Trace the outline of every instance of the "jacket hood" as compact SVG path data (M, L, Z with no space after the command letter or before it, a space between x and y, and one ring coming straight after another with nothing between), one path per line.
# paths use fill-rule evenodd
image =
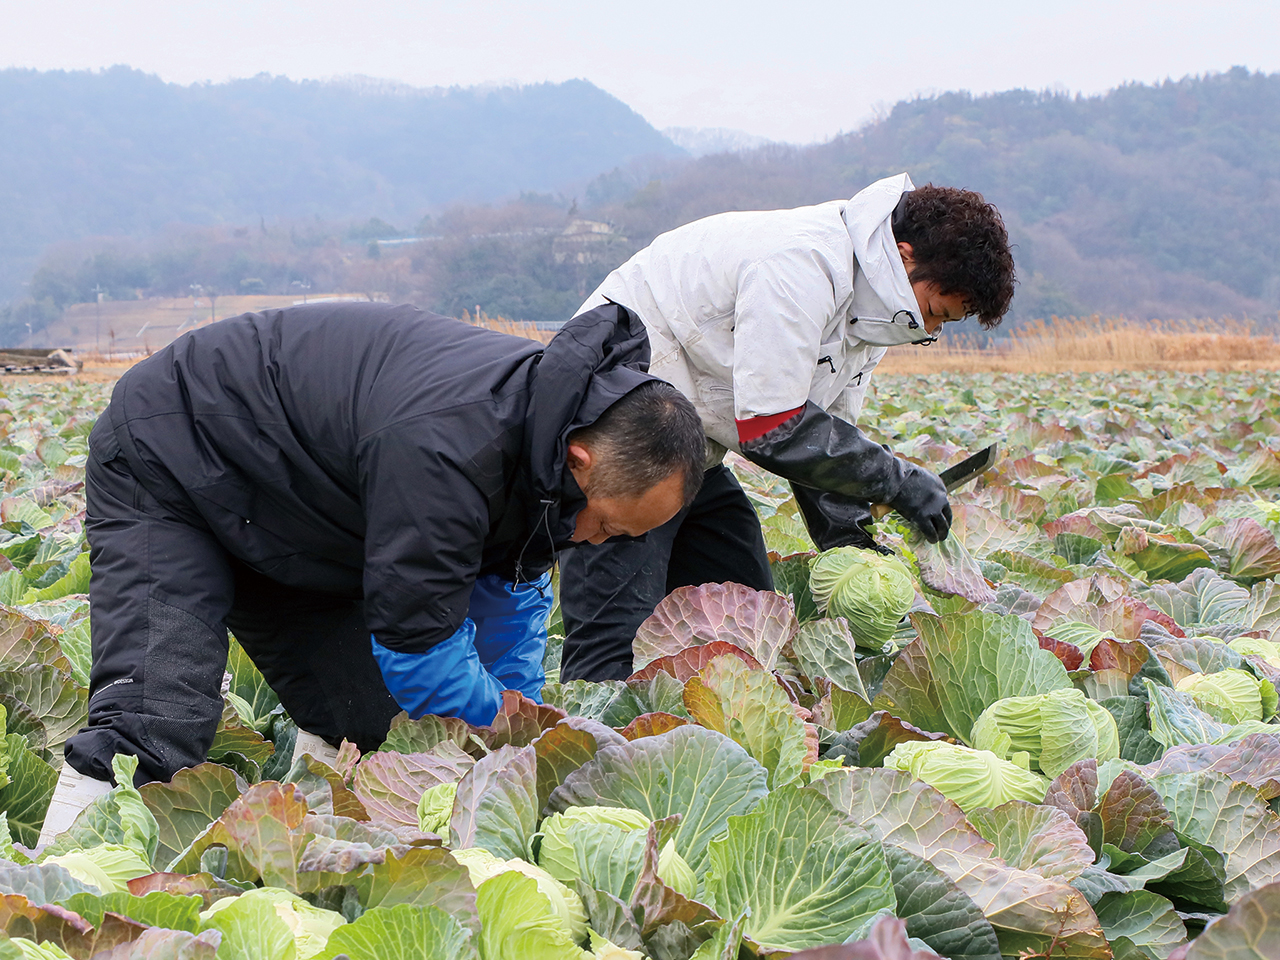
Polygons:
M906 172L875 182L851 198L845 206L843 215L858 266L854 282L854 334L868 343L885 346L908 343L931 342L935 339L925 331L917 302L898 249L892 226L893 214L903 195L915 188Z
M531 491L528 524L531 535L526 551L544 558L554 550L569 547L577 516L587 501L566 465L568 437L575 430L594 423L613 403L654 377L649 374L650 344L642 322L636 313L615 303L606 303L569 320L549 343L538 362L525 421L523 461Z

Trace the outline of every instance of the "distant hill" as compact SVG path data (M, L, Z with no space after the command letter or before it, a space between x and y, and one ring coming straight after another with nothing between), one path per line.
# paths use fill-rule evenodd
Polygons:
M270 223L275 219L380 217L410 231L424 213L450 203L491 201L527 192L558 191L639 156L681 156L685 153L619 100L583 80L518 87L418 89L375 81L297 82L266 76L220 84L175 85L123 66L99 72L0 70L0 304L19 295L42 249L50 243L97 235L145 236L169 224Z
M974 188L998 205L1010 226L1020 278L1012 319L1099 313L1139 318L1248 317L1280 328L1280 76L1237 70L1151 85L1131 84L1093 98L1018 90L978 97L961 92L903 102L877 122L821 145L742 148L722 138L713 154L692 159L619 102L584 82L526 88L425 93L368 85L297 84L267 78L215 86L174 87L125 69L92 75L0 72L0 270L27 281L31 299L0 313L0 336L14 345L104 289L107 300L206 293L290 295L306 289L386 296L457 316L464 310L543 323L566 319L607 272L662 231L713 212L798 206L851 195L879 177L907 170L916 181ZM90 234L126 235L59 245L23 270L5 252ZM417 225L418 212L463 195L501 205L458 204ZM543 193L574 178L582 188L576 200ZM423 227L418 241L396 240L415 225ZM155 231L170 221L207 225ZM275 227L270 217L308 217ZM22 83L43 94L11 95ZM107 95L117 85L138 96ZM8 130L27 131L15 147Z
M1021 317L1102 312L1140 317L1247 316L1274 320L1280 307L1280 76L1236 70L1153 85L1130 84L1093 98L1018 90L978 97L961 92L898 103L886 118L825 144L804 148L766 147L750 152L702 157L656 177L646 168L620 169L600 179L588 192L605 200L594 216L615 218L629 237L641 241L674 225L723 210L787 207L849 195L877 177L908 170L917 184L932 182L978 190L999 206L1011 228L1022 281L1014 308Z

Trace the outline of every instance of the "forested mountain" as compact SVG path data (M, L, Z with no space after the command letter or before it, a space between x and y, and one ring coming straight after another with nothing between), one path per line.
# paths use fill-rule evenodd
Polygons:
M883 120L825 144L802 149L769 147L751 153L702 157L655 182L647 172L621 170L596 184L595 190L617 198L604 205L639 240L669 226L722 210L793 206L849 195L877 177L907 170L918 185L929 181L978 190L999 206L1011 227L1022 281L1014 309L1022 317L1101 312L1139 317L1274 316L1280 307L1280 77L1239 70L1153 85L1127 85L1095 98L1015 90L979 98L958 92L900 103Z
M176 85L122 66L99 72L0 70L0 305L15 296L47 244L95 235L145 236L169 224L273 223L281 219L378 217L412 225L426 212L449 203L494 201L528 191L555 190L642 155L684 155L682 151L621 102L584 80L516 87L421 90L373 81L297 82L266 76L220 84Z
M1242 317L1273 323L1280 308L1280 76L1236 71L1150 85L1131 84L1096 97L1014 91L985 96L951 93L903 102L877 122L824 144L802 148L775 145L690 159L617 101L584 82L496 91L390 92L265 79L176 89L127 70L90 74L0 74L0 236L27 244L95 232L135 238L62 244L48 253L6 321L11 332L105 289L108 297L183 295L195 283L223 292L287 292L306 282L316 289L379 293L456 315L479 306L489 314L536 321L563 320L607 271L662 230L714 212L803 205L850 195L880 176L907 170L915 180L978 189L1001 208L1011 229L1021 279L1014 318L1097 313L1145 318ZM81 96L69 118L14 105L13 89L51 82ZM94 83L149 90L155 104L144 118L126 116L83 92ZM399 246L378 242L415 226L427 239ZM121 130L151 130L153 147L139 151ZM5 135L20 112L27 148L17 150ZM167 222L224 226L174 227L147 237L148 229ZM483 135L468 120L473 114L490 118ZM459 202L511 197L496 204Z

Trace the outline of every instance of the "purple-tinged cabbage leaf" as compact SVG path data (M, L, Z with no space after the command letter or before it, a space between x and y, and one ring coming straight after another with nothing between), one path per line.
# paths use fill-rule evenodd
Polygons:
M762 665L753 656L734 644L724 641L716 640L708 643L687 647L675 653L657 658L627 678L629 683L641 683L650 681L659 673L664 673L683 684L696 675L712 660L722 656L734 656L753 669L763 669Z
M1280 927L1280 883L1268 883L1246 893L1226 915L1210 923L1185 951L1172 954L1170 960L1277 960L1280 956L1280 936L1276 935Z
M442 741L425 754L405 754L394 752L375 752L362 757L356 768L353 790L373 820L417 826L417 803L423 791L435 784L460 781L476 761L451 741Z
M996 591L985 579L978 564L959 538L951 537L937 543L931 543L914 528L907 542L915 556L922 584L935 592L962 597L975 603L986 603L996 600Z
M1012 867L1064 882L1074 880L1095 858L1087 838L1068 814L1054 807L1013 800L997 807L973 810L968 815L969 822L995 847L995 854Z
M913 948L909 941L905 921L893 916L880 916L874 921L865 938L849 943L814 948L800 951L791 955L792 960L935 960L938 954Z
M229 805L248 788L247 783L228 767L206 762L192 768L181 769L169 783L152 782L138 788L142 799L157 820L159 839L155 861L157 866L169 864L198 836L212 823L219 818Z
M460 780L449 825L450 846L454 849L480 847L503 859L533 859L531 846L539 815L536 752L533 746L518 748L508 745L476 762Z
M805 726L786 693L771 673L751 669L735 657L727 656L714 659L685 684L684 703L691 717L702 726L731 737L768 770L770 789L798 780L807 764L817 757L810 757Z
M634 668L639 670L657 658L674 654L685 648L720 640L732 643L750 654L768 670L776 667L799 628L790 598L768 591L756 591L735 583L679 587L658 605L653 615L641 624L633 644Z
M1225 525L1208 532L1208 538L1223 547L1230 557L1229 565L1224 572L1232 579L1248 584L1273 578L1280 573L1280 548L1273 533L1253 519L1242 517L1230 519Z

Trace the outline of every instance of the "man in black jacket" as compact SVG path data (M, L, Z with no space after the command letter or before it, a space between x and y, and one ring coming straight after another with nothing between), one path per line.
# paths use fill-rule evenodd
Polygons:
M395 713L456 715L478 724L491 723L505 688L539 696L554 553L576 542L645 534L691 501L701 482L704 436L693 406L673 388L648 374L649 339L635 314L609 304L572 320L547 347L403 306L328 304L243 315L187 334L122 377L89 440L87 529L91 552L92 667L88 725L66 743L68 773L109 782L113 754L137 755L139 783L205 760L222 710L220 691L231 628L301 729L336 744L346 737L365 750L378 747Z

